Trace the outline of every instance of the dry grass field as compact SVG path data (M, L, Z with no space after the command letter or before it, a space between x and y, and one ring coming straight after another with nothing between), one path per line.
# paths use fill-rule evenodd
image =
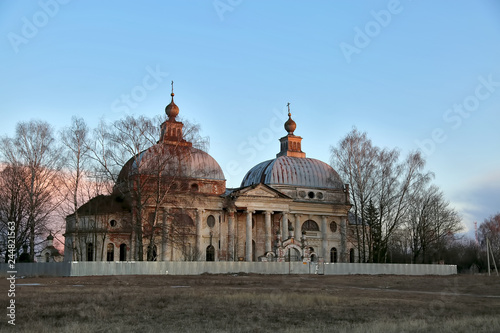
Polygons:
M441 332L500 332L500 278L474 275L463 275L442 277L432 276L415 277L409 276L277 276L232 274L227 275L177 276L115 276L17 279L16 292L16 327L7 324L6 310L8 285L3 277L1 284L4 313L0 327L2 332L171 332Z

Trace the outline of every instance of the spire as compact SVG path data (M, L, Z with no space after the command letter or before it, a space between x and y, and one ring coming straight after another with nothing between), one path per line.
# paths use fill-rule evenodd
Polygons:
M179 114L179 109L177 105L174 102L173 81L171 81L172 90L171 95L171 103L165 107L165 112L169 118L168 119L168 120L173 121L175 121L175 117Z
M284 127L285 129L288 133L288 135L292 135L296 128L296 123L291 119L290 104L291 103L287 103L288 111L288 115L289 119L285 122Z
M166 121L161 124L161 129L160 138L159 142L166 144L171 144L176 145L187 146L191 147L192 143L184 139L183 134L183 123L175 119L179 112L179 108L174 102L173 81L171 81L172 90L171 91L171 103L166 106L165 111L168 117Z
M288 113L288 120L285 122L284 127L288 134L287 136L280 138L281 147L280 151L277 155L277 157L284 156L288 156L295 157L304 158L306 157L305 153L301 151L301 142L302 138L293 134L296 128L296 123L292 120L291 116L290 107L290 103L287 103Z

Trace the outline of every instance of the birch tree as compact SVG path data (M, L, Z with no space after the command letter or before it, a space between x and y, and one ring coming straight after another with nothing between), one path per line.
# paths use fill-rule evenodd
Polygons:
M34 261L37 238L41 233L46 231L51 216L60 204L62 200L62 195L58 188L62 181L60 176L63 162L61 151L55 140L52 127L47 122L34 120L27 122L19 122L16 128L16 135L12 138L6 137L2 139L1 152L5 163L15 166L21 166L26 169L27 179L23 183L27 197L27 217L29 254L32 262Z

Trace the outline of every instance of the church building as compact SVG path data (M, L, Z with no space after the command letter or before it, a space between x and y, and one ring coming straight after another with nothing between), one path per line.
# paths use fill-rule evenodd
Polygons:
M343 183L336 171L328 164L316 159L308 158L301 148L302 138L294 134L297 126L292 119L289 106L288 118L284 124L286 135L279 140L277 157L261 162L249 169L238 188L227 188L223 171L215 159L186 140L183 132L185 124L175 119L180 111L173 98L165 109L168 118L162 125L158 143L130 159L123 167L114 186L113 193L92 198L66 219L65 248L65 261L198 261L298 261L353 262L356 254L352 237L353 227L349 222L349 186Z

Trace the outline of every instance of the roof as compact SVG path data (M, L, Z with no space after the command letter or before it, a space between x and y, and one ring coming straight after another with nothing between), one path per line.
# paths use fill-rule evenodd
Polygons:
M145 170L155 161L159 160L154 158L161 155L160 151L167 151L167 154L163 160L163 174L178 177L207 179L212 180L225 180L223 172L221 168L215 159L207 153L199 149L191 147L173 149L164 147L170 147L167 145L157 144L142 152L137 156L130 159L123 167L118 177L118 181L127 179L127 173L132 174L137 171L137 164L140 164L141 170ZM170 155L166 149L171 149L173 153ZM181 149L186 149L186 152L181 152Z
M310 158L304 158L288 156L281 156L274 159L262 162L250 169L243 179L240 187L244 187L260 183L271 185L287 185L300 187L334 189L343 189L343 183L335 170L329 165L319 160Z
M91 199L82 206L78 208L78 213L87 215L123 212L130 212L131 210L130 203L122 196L116 193L109 195L99 195Z

